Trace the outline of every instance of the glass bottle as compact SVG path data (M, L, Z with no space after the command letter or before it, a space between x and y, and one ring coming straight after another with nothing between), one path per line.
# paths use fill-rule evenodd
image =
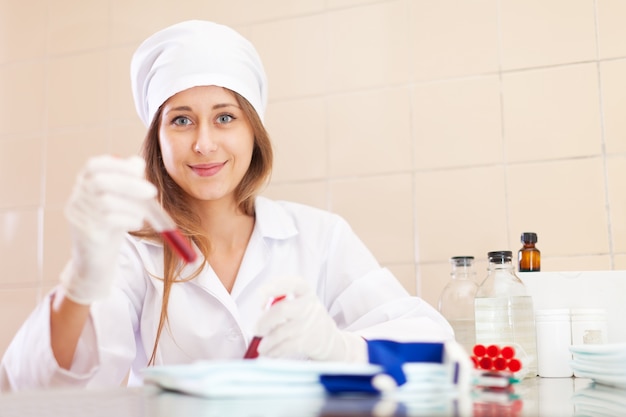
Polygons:
M474 297L478 286L475 281L474 260L474 256L457 256L450 258L451 268L451 279L444 288L440 296L438 304L438 309L451 325L455 333L455 338L470 354L475 344L474 305Z
M488 273L483 282L479 285L475 298L475 311L476 343L487 346L492 344L502 347L506 345L516 344L523 349L525 356L523 375L527 377L533 377L537 375L537 361L536 338L533 302L531 297L522 281L516 276L511 251L495 251L488 253Z
M525 232L521 234L520 239L524 246L518 251L518 272L536 272L540 271L541 257L540 250L535 247L537 240L537 234L532 232Z

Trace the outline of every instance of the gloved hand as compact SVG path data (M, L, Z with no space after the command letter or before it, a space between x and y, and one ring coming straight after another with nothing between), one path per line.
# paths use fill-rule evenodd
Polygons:
M96 300L107 296L113 283L116 262L124 236L127 231L140 228L146 213L146 200L156 197L156 188L144 178L145 161L139 157L124 159L106 155L90 159L78 176L73 191L65 209L65 215L70 225L72 244L72 256L61 275L61 283L68 298L80 304L89 304Z
M299 279L284 280L269 291L269 296L277 296L283 294L290 294L291 296L271 306L261 317L257 325L256 335L263 337L258 348L259 356L278 357L300 357L304 356L310 359L322 361L368 362L367 345L363 338L355 334L339 330L337 326L317 297L315 293L304 280Z

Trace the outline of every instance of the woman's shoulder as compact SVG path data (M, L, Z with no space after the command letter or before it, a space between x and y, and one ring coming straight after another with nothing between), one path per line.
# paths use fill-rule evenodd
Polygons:
M313 206L293 201L281 200L275 200L264 197L257 197L256 204L256 210L257 214L264 214L275 218L284 217L290 218L297 221L318 222L344 222L343 218L339 215L328 210Z
M350 228L345 220L339 215L324 209L301 203L291 201L277 200L273 200L263 197L257 197L255 209L257 218L257 223L264 233L265 236L284 237L297 234L308 234L321 235L334 234L341 230L346 230Z
M121 249L121 260L123 264L129 266L134 265L134 267L141 270L145 269L152 272L156 272L162 268L162 261L163 243L149 238L128 233Z

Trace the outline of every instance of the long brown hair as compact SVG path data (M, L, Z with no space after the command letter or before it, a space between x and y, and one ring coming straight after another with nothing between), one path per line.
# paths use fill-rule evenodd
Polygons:
M179 277L183 264L168 246L164 244L163 272L163 294L160 317L153 349L148 365L154 365L159 341L164 326L168 321L167 309L172 284L193 279L204 269L211 244L200 228L199 218L191 209L184 192L168 174L163 163L161 149L159 143L159 128L162 116L162 105L156 113L145 137L141 152L146 162L146 178L157 187L159 201L176 223L182 234L195 243L204 257L204 261L190 277ZM270 138L254 108L246 99L237 93L231 91L251 126L254 134L254 143L250 166L235 190L235 198L239 208L244 214L253 216L255 197L270 178L273 160L273 152ZM160 235L151 228L147 227L132 234L162 242Z

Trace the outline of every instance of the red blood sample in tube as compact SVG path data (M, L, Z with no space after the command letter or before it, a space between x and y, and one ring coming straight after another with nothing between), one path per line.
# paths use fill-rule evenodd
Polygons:
M254 336L247 350L244 355L244 359L253 359L259 356L257 349L259 344L263 337L258 336ZM280 295L271 299L266 307L267 308L271 307L271 306L280 301L281 301L287 297L286 295Z
M171 230L165 230L160 232L160 233L166 243L167 242L170 246L185 262L189 263L193 262L196 258L196 254L195 252L187 240L180 232L178 229L173 229Z
M493 362L493 367L498 371L502 371L506 369L507 367L507 360L501 357L497 357Z
M511 359L508 363L508 367L511 372L516 372L520 370L522 366L520 361L516 359Z
M506 359L512 359L515 355L515 350L513 347L509 346L506 346L502 348L501 352L501 356Z
M492 362L491 358L487 357L483 357L479 362L480 368L487 370L491 370L492 366Z
M486 349L484 345L478 344L476 345L475 345L473 349L473 353L478 357L481 357L485 355L486 351Z
M253 359L258 357L259 356L258 351L258 346L262 338L258 336L254 336L244 356L244 359Z
M499 356L500 352L500 350L498 346L496 345L491 345L487 347L486 351L488 356L492 357L490 358L495 358Z

